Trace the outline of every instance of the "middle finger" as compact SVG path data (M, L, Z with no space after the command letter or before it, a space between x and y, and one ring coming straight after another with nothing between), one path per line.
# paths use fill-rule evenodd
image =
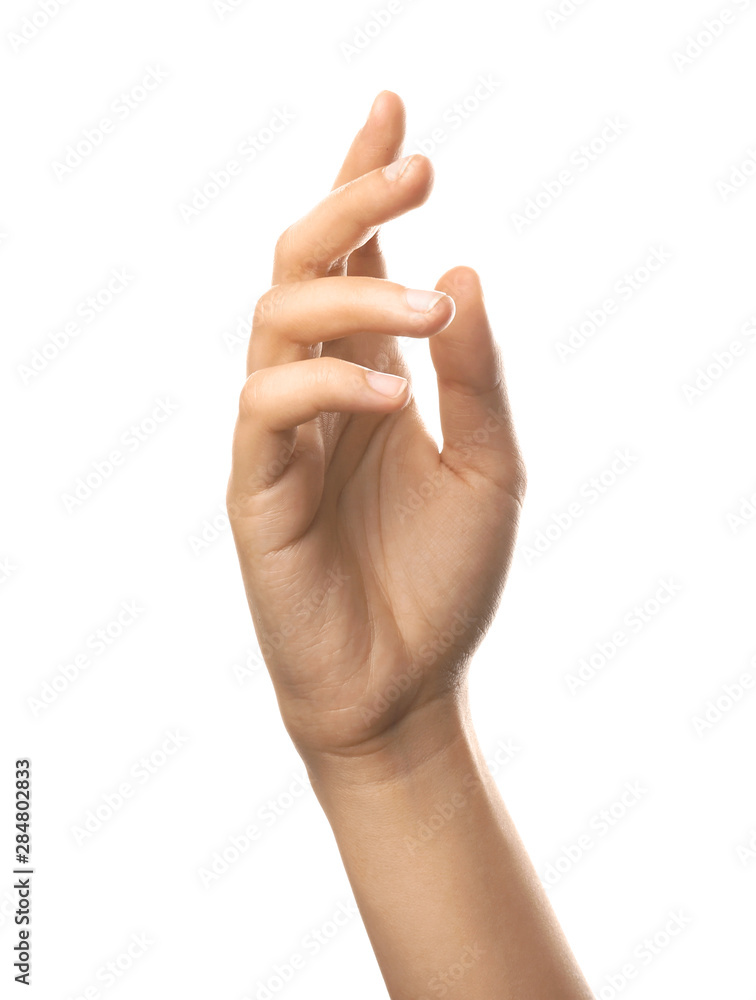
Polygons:
M453 298L436 290L409 289L402 285L379 278L337 276L273 287L257 302L247 360L247 376L258 369L318 356L315 345L346 337L355 333L415 337L430 337L443 330L453 319L455 308Z

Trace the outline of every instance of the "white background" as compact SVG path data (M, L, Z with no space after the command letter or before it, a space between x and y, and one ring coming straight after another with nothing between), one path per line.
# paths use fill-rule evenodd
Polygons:
M13 926L11 793L15 758L33 761L33 996L49 1000L94 997L248 998L325 996L378 998L387 995L359 918L352 917L317 953L304 940L352 900L334 841L312 793L295 785L300 771L257 652L223 504L249 313L268 284L275 237L328 191L351 139L381 88L396 90L408 104L408 152L426 149L436 128L436 188L426 206L384 230L392 279L429 289L446 269L462 262L479 270L502 349L530 482L519 545L500 615L473 665L473 708L480 742L587 978L599 997L756 997L753 969L756 804L753 794L755 686L730 699L723 686L756 678L753 618L756 545L754 440L756 355L753 220L756 205L754 95L756 12L707 0L585 0L559 23L547 15L558 3L403 2L383 27L368 23L387 3L237 3L71 0L47 19L30 0L5 0L2 11L0 210L2 497L0 609L3 645L0 889L3 994L11 994ZM425 343L410 342L415 389L435 433L434 381ZM565 361L556 347L609 297L618 307ZM200 873L253 823L262 836L207 886ZM97 656L88 638L116 618L123 602L137 602L138 616ZM72 170L54 166L106 116L115 126ZM81 503L64 500L115 449L123 462ZM235 157L241 171L187 221L186 205ZM126 782L132 794L94 833L80 833L86 819ZM110 986L101 969L126 951L135 933L151 943ZM608 119L621 123L621 134L587 166L575 151L600 135ZM686 62L676 57L712 17L718 37ZM282 991L274 973L297 953L307 960ZM598 667L573 694L567 681L591 655ZM88 323L83 302L99 292L111 301ZM82 653L90 664L69 684L60 672ZM551 199L543 190L567 168L573 182ZM680 933L643 947L677 913ZM628 781L644 790L633 806L616 806ZM105 294L113 269L129 275L123 291ZM667 261L654 273L641 269L654 247ZM623 474L609 472L616 451L633 456ZM291 119L280 133L262 132L277 112ZM653 603L662 580L678 593L664 605ZM174 411L159 425L149 421L160 399ZM138 87L149 72L166 78L149 94ZM251 135L261 152L245 160L238 148ZM532 223L515 219L540 192ZM719 186L744 162L738 189ZM170 756L160 749L170 732L182 743ZM473 97L481 79L494 80L484 101ZM80 331L67 345L61 333L75 319ZM594 818L615 803L611 828ZM591 845L577 861L574 845L588 835ZM600 496L585 484L604 474ZM638 289L620 293L627 273Z

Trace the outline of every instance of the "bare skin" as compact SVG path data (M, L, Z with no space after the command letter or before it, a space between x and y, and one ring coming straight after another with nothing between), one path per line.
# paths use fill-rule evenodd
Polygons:
M387 279L378 227L426 202L433 181L431 161L414 154L399 177L384 169L399 160L405 129L403 104L397 95L384 90L352 144L329 196L279 237L271 287L256 308L233 448L228 507L250 609L283 718L328 818L392 1000L446 995L487 1000L588 1000L591 996L480 752L467 708L467 674L473 653L496 613L512 554L525 486L524 467L515 437L498 348L486 316L480 280L472 268L453 267L424 298ZM397 336L427 337L438 384L443 444L441 452L421 421ZM370 384L376 370L389 384L382 394Z

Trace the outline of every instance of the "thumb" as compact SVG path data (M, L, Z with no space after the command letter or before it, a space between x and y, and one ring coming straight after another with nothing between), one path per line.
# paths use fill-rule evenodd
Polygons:
M436 285L436 289L452 296L456 306L455 317L444 330L429 340L431 356L437 376L443 445L441 460L455 472L475 471L487 477L521 500L525 486L524 467L515 435L500 353L488 320L479 276L472 268L459 266L445 273Z

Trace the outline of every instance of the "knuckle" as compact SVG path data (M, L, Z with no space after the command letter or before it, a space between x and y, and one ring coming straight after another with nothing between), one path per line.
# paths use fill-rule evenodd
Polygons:
M337 257L335 246L330 242L320 238L309 247L309 255L301 261L301 270L306 277L317 277L325 271L330 272L344 267L346 263L346 256Z
M259 333L268 328L274 323L276 317L280 314L283 303L284 295L281 286L274 285L259 298L255 306L253 318L253 332Z
M293 225L290 225L280 234L275 244L274 257L277 262L286 259L289 254L293 240Z
M338 375L338 366L334 363L335 359L327 358L319 358L318 363L313 366L313 382L319 389L327 391L333 386L337 379Z
M380 230L376 230L372 237L360 245L353 251L353 255L365 261L372 261L383 257L383 253Z
M250 375L245 381L240 393L239 402L239 413L241 418L248 418L252 417L259 412L260 404L260 395L261 381L258 371Z
M348 264L349 254L343 254L340 256L332 258L329 263L329 273L334 274L339 274L344 272Z
M311 385L317 390L317 394L325 399L340 398L344 390L345 376L350 373L344 368L351 369L352 366L336 358L322 357L318 359L314 359ZM353 375L355 383L359 380L359 375L356 371Z

